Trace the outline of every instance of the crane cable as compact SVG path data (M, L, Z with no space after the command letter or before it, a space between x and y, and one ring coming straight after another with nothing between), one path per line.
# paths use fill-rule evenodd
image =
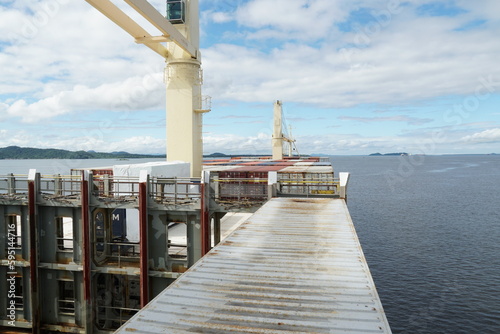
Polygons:
M296 140L292 138L291 133L288 132L288 127L286 117L285 118L283 107L282 109L282 122L283 136L284 137L288 139L287 141L288 145L291 145L295 150L298 156L300 157L300 153L299 152L296 144ZM291 132L291 127L290 130Z

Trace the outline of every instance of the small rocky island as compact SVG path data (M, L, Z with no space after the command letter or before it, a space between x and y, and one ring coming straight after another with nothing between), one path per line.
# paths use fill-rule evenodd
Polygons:
M405 152L389 153L382 154L377 152L378 153L373 153L368 156L408 156L409 154Z

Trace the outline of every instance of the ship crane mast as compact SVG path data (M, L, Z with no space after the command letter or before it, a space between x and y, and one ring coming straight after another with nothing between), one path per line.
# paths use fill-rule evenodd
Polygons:
M297 151L297 155L300 155L295 144L296 142L295 138L294 140L292 134L292 129L290 124L288 135L283 135L283 140L287 142L288 144L288 157L292 157L293 155L293 151L294 149Z
M283 121L282 102L278 99L274 104L274 116L273 127L272 148L273 160L279 160L283 159L283 143L286 142L288 143L288 155L289 157L293 156L293 148L295 145L296 140L292 138L291 133L291 128L288 136L283 134Z
M201 176L203 147L202 138L202 114L211 110L208 97L202 97L201 92L202 79L201 62L201 56L199 50L199 13L198 0L166 0L167 6L167 17L162 16L147 0L123 0L160 31L157 35L153 35L135 21L109 0L85 0L133 37L136 43L143 44L164 58L166 63L165 71L167 98L166 104L167 134L167 161L188 161L191 166L191 177L197 177ZM203 102L207 104L202 106Z

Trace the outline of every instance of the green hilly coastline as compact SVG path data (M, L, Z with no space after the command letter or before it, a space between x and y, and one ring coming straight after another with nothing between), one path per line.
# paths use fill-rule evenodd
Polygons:
M12 146L0 148L0 160L5 159L124 159L147 158L166 158L166 155L160 155L134 154L126 152L115 152L107 153L91 151L73 151L58 149L43 149L26 147ZM269 155L239 154L226 154L217 152L215 153L204 155L205 158L227 158L243 156L250 157L256 157L267 156Z
M2 148L0 148L0 159L122 159L145 158L161 158L166 156L164 155L153 155L133 154L125 152L117 152L107 153L91 151L72 151L57 149L46 149L32 148L13 146Z

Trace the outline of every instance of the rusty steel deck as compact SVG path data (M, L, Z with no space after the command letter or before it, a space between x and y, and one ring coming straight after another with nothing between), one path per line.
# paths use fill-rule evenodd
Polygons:
M119 329L116 333L291 333L392 333L388 323L344 200L335 199L276 198L269 201L229 236Z

